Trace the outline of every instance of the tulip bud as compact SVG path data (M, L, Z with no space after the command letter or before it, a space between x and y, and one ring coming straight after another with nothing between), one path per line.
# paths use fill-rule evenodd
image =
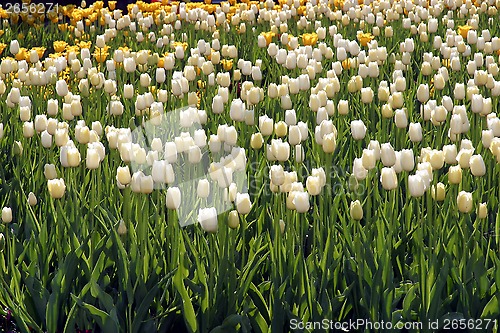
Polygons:
M236 193L235 203L238 213L244 215L249 213L251 209L252 204L248 193Z
M67 81L60 79L62 80L58 80L56 84L56 91L59 96L63 97L67 95L68 93L68 86L66 82Z
M199 198L208 198L208 197L210 193L210 184L208 180L206 179L202 179L200 180L199 180L197 188L197 194Z
M445 186L443 183L439 182L436 186L432 185L431 190L431 195L434 200L439 201L444 201L445 197Z
M394 165L395 163L396 158L394 149L390 143L385 143L381 145L381 159L384 166L389 167Z
M326 134L323 138L323 142L322 147L324 152L327 153L332 153L335 151L337 143L336 142L336 138L335 133L328 133L330 134Z
M462 170L460 166L458 165L456 166L451 166L448 171L448 180L450 184L460 184L462 180Z
M417 99L422 103L426 103L429 99L429 89L428 84L420 84L417 90Z
M87 149L86 162L86 167L91 170L96 169L99 167L100 161L99 153L98 153L97 149L92 148L88 148L90 149Z
M272 118L267 117L267 115L265 115L259 117L259 128L262 135L267 136L271 135L273 132L274 126L274 122Z
M401 150L401 164L402 170L407 171L407 172L413 170L415 166L415 161L414 157L413 150L409 149L405 149Z
M238 211L234 210L233 210L229 213L228 218L228 226L232 229L236 229L239 225L239 218Z
M352 173L356 178L358 180L363 180L367 177L368 171L368 170L363 167L362 159L360 158L355 158L353 162L353 173Z
M12 216L12 209L9 207L3 207L2 212L2 216L1 216L3 223L7 223L5 224L12 222L13 217Z
M481 155L472 155L469 162L470 166L470 169L472 174L477 177L481 177L485 175L486 173L486 167L483 159Z
M338 104L337 110L340 115L347 115L349 110L348 101L346 100L340 100Z
M394 168L390 167L383 167L381 171L380 181L384 189L388 191L391 190L396 189L398 184L397 176L395 171Z
M368 170L370 170L374 169L376 164L375 151L370 149L363 149L362 157L361 158L363 167Z
M125 222L122 220L120 220L117 232L118 232L119 235L122 236L126 234L128 230L127 229Z
M282 166L280 165L272 165L269 172L269 177L272 183L275 185L279 186L284 184L285 180L285 174Z
M169 209L176 210L180 207L181 201L181 193L178 187L170 187L167 189L166 198L166 207Z
M19 156L21 156L23 152L23 147L21 142L19 141L14 141L13 147L13 151L14 155Z
M275 124L275 133L277 137L284 137L287 133L288 130L287 125L284 121L280 121Z
M66 189L66 185L65 184L64 179L60 178L61 179L52 179L48 180L48 190L51 197L55 199L58 199L63 197Z
M485 203L480 203L477 210L477 216L479 219L483 219L487 217L488 213L487 204Z
M415 175L410 175L408 178L408 182L409 192L412 197L422 197L425 192L425 185L424 181L421 176L421 175L417 174Z
M361 89L361 99L363 103L367 104L372 103L374 95L374 93L371 87L366 87Z
M354 140L363 140L366 134L366 129L367 129L362 120L355 120L351 122L351 133Z
M131 176L128 165L124 167L118 167L117 170L116 180L121 184L124 185L128 185L131 181Z
M309 209L310 207L309 196L308 192L296 191L294 191L295 194L293 198L293 204L298 213L305 213L310 210Z
M472 156L473 152L473 149L461 149L458 154L456 158L456 159L459 164L461 168L466 169L470 167L470 160Z
M318 176L309 176L306 181L306 184L307 192L312 196L320 195L322 187L321 180Z
M413 142L418 142L422 141L423 137L422 132L422 125L419 123L410 123L410 127L408 129L408 136L410 137L410 141Z
M429 155L429 161L431 165L434 170L437 170L442 168L444 164L444 155L443 151L439 150L432 150Z
M28 195L28 204L31 206L35 206L37 203L37 199L34 193L32 192L31 191Z
M401 128L406 128L408 125L408 120L405 109L397 109L395 112L394 118L396 127Z
M361 204L359 200L355 200L357 201L352 201L350 205L350 215L352 219L360 221L363 217L363 210Z
M289 136L288 140L290 144L294 146L300 144L302 140L300 128L296 125L291 125L289 131Z
M457 198L457 202L458 210L462 213L469 213L472 211L473 205L473 201L472 194L468 192L464 191L462 191L458 194Z
M212 207L213 208L200 208L198 214L198 221L203 230L210 233L214 233L216 232L218 228L217 213L216 208Z

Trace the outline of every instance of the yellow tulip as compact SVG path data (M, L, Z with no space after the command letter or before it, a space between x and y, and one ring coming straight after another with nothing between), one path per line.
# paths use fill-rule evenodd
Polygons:
M359 33L357 37L358 41L362 44L361 45L366 47L370 41L374 39L374 36L370 33Z
M63 52L66 48L68 44L64 41L55 41L53 42L54 50L59 53Z
M318 35L315 33L307 33L302 35L302 42L304 45L308 45L313 46L317 43L318 39Z
M272 42L272 38L276 35L274 32L270 31L268 32L262 32L261 35L264 36L264 37L266 41L266 45L268 45Z
M472 29L473 27L469 25L458 26L458 33L465 39L467 39L468 31Z

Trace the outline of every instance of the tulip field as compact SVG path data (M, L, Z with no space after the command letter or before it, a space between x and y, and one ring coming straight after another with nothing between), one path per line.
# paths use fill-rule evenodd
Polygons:
M116 1L96 1L74 5L42 4L24 0L0 6L0 320L0 332L133 332L436 332L441 331L498 332L500 312L500 0L298 0L185 3L176 1L138 2L120 11Z

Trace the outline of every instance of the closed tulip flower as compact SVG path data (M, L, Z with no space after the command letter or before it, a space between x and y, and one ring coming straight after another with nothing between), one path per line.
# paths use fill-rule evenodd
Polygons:
M495 137L493 132L490 128L489 130L483 130L482 132L482 136L481 140L483 145L485 148L489 148L492 142L494 137Z
M198 221L203 230L210 233L216 233L218 228L217 211L215 207L210 207L212 208L200 208L198 214Z
M229 213L228 218L228 226L232 229L236 229L239 225L239 218L238 211L234 210L233 210Z
M372 103L374 95L374 94L373 90L369 87L367 87L361 89L361 99L363 103L367 104Z
M417 175L410 175L408 178L408 182L409 192L412 197L422 197L425 192L425 184L422 178L419 174L415 174Z
M457 162L457 149L456 145L452 144L451 145L447 145L443 146L443 151L444 155L445 163L452 165L456 164Z
M479 219L483 219L487 217L488 213L487 204L485 203L480 203L477 210L477 216Z
M366 134L366 127L362 120L355 120L351 122L351 133L354 140L363 140Z
M396 189L398 184L397 176L395 171L394 168L390 167L383 167L381 171L380 181L384 189L388 191L391 190Z
M337 110L340 115L347 115L349 110L348 100L340 100L338 104Z
M361 204L359 200L354 200L356 201L352 201L350 205L350 215L352 219L360 221L363 217L363 210Z
M57 177L57 173L54 164L45 164L44 167L44 175L47 180L55 179Z
M63 97L67 95L68 93L68 86L66 82L67 81L60 79L62 80L58 80L56 84L56 91L59 96Z
M39 133L45 131L47 128L47 123L48 123L46 115L36 115L35 118L34 127L35 125L35 130Z
M206 179L202 179L200 180L199 180L197 188L197 194L199 198L208 198L208 197L210 193L210 184L208 180Z
M134 59L132 58L125 58L123 62L123 66L125 70L127 73L131 73L135 71L136 69L136 63Z
M286 161L289 159L290 153L290 146L288 142L284 142L279 139L277 140L272 140L271 145L272 154L273 154L278 161Z
M477 177L481 177L485 175L486 173L486 167L483 159L481 155L472 155L469 162L470 166L470 169L472 174Z
M320 194L322 189L321 179L317 176L308 176L306 183L307 192L312 196L315 196Z
M448 180L450 184L460 184L462 180L462 170L460 166L458 165L454 166L451 166L448 171Z
M410 123L408 133L411 142L421 142L423 138L421 123Z
M431 195L433 199L440 202L440 201L444 201L445 197L445 185L442 183L440 182L435 185L437 186L432 185L431 190Z
M237 193L236 195L235 202L236 208L239 214L240 214L244 215L249 213L251 209L252 204L251 203L250 198L248 193Z
M274 130L277 137L283 137L287 134L288 130L287 124L284 121L280 121L275 124L275 128Z
M474 150L472 149L461 149L457 155L456 159L458 163L462 169L468 169L470 166L470 160L473 154Z
M415 162L413 150L409 149L404 149L402 150L401 151L401 164L402 170L407 171L407 172L413 170L415 166Z
M394 118L394 119L396 127L401 128L406 128L408 125L408 120L405 109L398 109L395 111Z
M116 180L121 184L124 185L128 185L131 181L131 176L130 171L128 166L124 166L126 167L118 167L117 170Z
M90 149L90 147L87 151L86 162L86 167L89 169L96 169L98 168L100 163L100 159L98 151L95 149Z
M393 166L396 160L395 152L394 149L390 143L385 143L381 145L381 159L384 166L388 167Z
M28 195L28 199L27 200L29 205L33 207L34 206L36 205L38 201L35 194L32 192L31 191Z
M454 98L458 100L462 100L465 99L466 94L465 85L462 83L456 83L454 89Z
M47 131L43 131L41 135L41 142L43 147L46 148L50 148L52 145L52 135L50 135Z
M368 170L364 168L361 158L355 158L353 162L353 175L355 176L357 180L363 180L367 177L368 173Z
M457 198L457 202L458 210L462 213L469 213L472 211L473 207L473 198L471 193L464 191L462 191L458 194Z
M309 196L308 192L296 191L294 191L293 205L294 205L298 213L305 213L308 211L310 207Z
M264 141L261 133L253 133L250 141L251 148L257 150L262 148Z
M375 151L370 149L363 149L362 157L361 158L363 167L367 170L371 170L375 168L376 162L377 161L375 157Z
M431 165L434 170L437 170L442 168L444 164L444 155L443 151L439 150L432 150L430 153L429 157L429 161Z
M181 201L181 193L178 187L170 187L167 189L166 196L166 206L167 208L172 210L176 210L180 207Z
M13 217L12 214L12 209L9 207L3 207L2 212L2 217L1 215L2 221L2 222L7 224L8 223L12 222Z
M429 88L428 84L420 84L417 90L417 99L422 103L426 103L429 99Z
M302 163L304 160L304 150L301 144L295 146L295 161L298 163Z
M259 129L263 136L268 136L272 134L274 129L274 122L272 118L270 118L266 115L259 117Z
M64 180L65 179L59 178L61 179L52 179L48 180L48 190L51 197L55 199L58 199L63 197L65 193L66 187Z
M324 152L327 153L332 153L335 151L337 143L336 142L336 138L335 133L329 133L323 137L323 142L322 147Z
M271 182L275 185L279 186L284 184L285 180L285 175L283 167L280 165L272 165L270 169L269 175Z

